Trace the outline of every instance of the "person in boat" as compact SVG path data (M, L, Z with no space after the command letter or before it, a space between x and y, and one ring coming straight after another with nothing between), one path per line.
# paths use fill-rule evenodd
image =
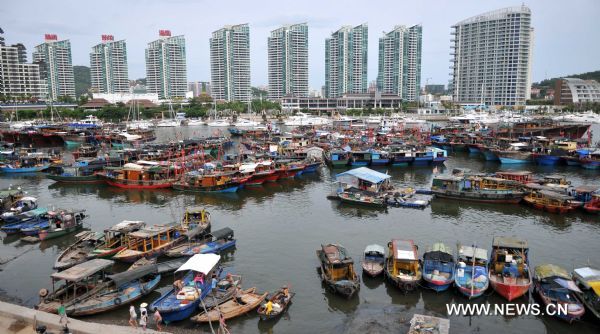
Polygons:
M206 220L206 210L203 208L201 211L201 222L205 222Z
M174 280L173 287L177 293L183 289L183 282L180 280L176 280L175 282Z
M289 299L289 290L287 286L286 285L283 289L282 294L280 298L280 302L282 305L286 304Z
M272 312L273 308L273 304L272 300L269 299L265 305L265 313L266 315L270 315Z
M137 314L135 308L133 304L131 304L129 310L130 317L129 319L129 323L132 327L137 328Z
M213 274L211 280L211 290L214 296L215 295L216 295L218 289L217 288L218 282L217 278L215 274Z
M235 290L234 298L237 304L241 305L245 305L247 304L243 301L242 296L243 294L241 289L238 285Z
M513 277L513 278L518 276L518 270L517 265L515 260L513 259L509 265L504 267L503 272L503 276L508 277Z
M197 273L194 278L194 283L196 287L202 286L204 283L204 274L201 273Z

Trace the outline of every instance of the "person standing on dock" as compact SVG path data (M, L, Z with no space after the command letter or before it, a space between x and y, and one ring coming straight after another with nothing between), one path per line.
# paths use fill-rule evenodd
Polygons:
M158 309L158 307L155 307L153 317L157 327L158 331L162 331L162 325L161 327L162 317Z
M137 314L135 308L136 307L132 304L129 309L130 318L129 319L129 323L133 328L137 328Z
M61 325L65 328L67 328L68 320L65 307L62 301L57 311L58 315L60 316L59 323Z

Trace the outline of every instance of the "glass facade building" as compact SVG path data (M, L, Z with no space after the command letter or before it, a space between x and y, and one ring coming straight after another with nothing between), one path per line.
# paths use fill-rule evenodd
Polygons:
M329 98L339 97L345 94L359 94L366 93L368 87L367 78L368 34L368 27L366 23L355 27L346 26L333 33L325 42L325 96Z
M272 31L268 41L268 69L269 85L268 94L270 99L279 99L286 96L308 97L308 27L306 23L285 26Z
M90 62L91 84L92 90L97 93L129 93L129 87L126 44L124 40L117 41L113 41L111 35L104 35L102 43L92 47L92 51L90 54Z
M46 92L47 98L51 101L55 101L60 97L68 96L74 99L75 95L74 75L72 63L71 46L69 40L63 40L59 41L56 35L51 34L47 34L45 38L45 42L35 47L33 54L33 62L39 65L41 79L45 81L46 85Z
M226 26L212 33L210 41L211 83L211 92L213 99L225 101L237 101L246 102L250 101L252 96L250 82L250 43L249 28L248 24Z
M171 36L170 31L164 30L159 31L160 39L149 43L145 51L146 64L147 86L148 93L156 93L162 99L184 98L187 91L187 76L185 39L183 35L177 36Z

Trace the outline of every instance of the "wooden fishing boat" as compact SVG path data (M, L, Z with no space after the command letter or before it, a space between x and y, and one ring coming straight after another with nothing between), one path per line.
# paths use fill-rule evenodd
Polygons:
M60 167L60 173L54 174L46 174L46 177L57 182L66 183L98 183L103 182L103 179L101 178L93 171L83 167Z
M349 152L344 151L340 150L332 150L325 153L325 162L331 167L340 167L348 165L350 159L350 155Z
M204 311L204 309L208 310L224 303L232 299L238 286L241 286L242 276L229 273L225 275L225 269L221 275L221 279L217 282L217 286L215 290L211 290L211 296L204 299L202 303L198 307L201 315Z
M110 258L122 250L126 248L127 242L127 237L128 233L136 231L146 226L145 222L141 221L133 221L125 220L104 231L104 235L99 244L87 254L87 259L96 258Z
M44 171L50 167L51 163L48 157L30 156L24 156L19 158L19 160L10 163L0 164L0 173L32 173Z
M240 297L245 304L241 305L232 299L214 308L206 313L199 314L191 318L192 321L202 323L215 321L218 322L221 314L225 320L231 319L247 313L255 309L264 301L268 294L267 292L260 294L255 292L256 288L254 287L249 289L244 290Z
M279 179L292 178L301 175L305 165L301 162L293 160L275 160L275 169L277 172Z
M403 147L390 146L390 154L392 161L392 166L407 166L413 162L414 158L414 154L412 149Z
M82 144L74 151L72 153L74 159L77 159L85 157L96 157L98 154L99 148L96 146L89 144Z
M220 278L222 270L217 267L221 256L213 254L197 254L192 257L176 270L176 272L186 272L183 277L174 283L174 286L178 284L180 288L175 287L151 303L150 310L158 309L165 323L184 320L189 318L196 310L201 301L209 295L212 289L211 278L214 275Z
M5 222L8 223L0 228L4 233L9 234L15 234L20 232L24 228L28 228L41 220L46 220L42 217L47 214L48 210L45 208L37 208L23 213L11 216L6 217Z
M545 190L532 190L528 195L523 198L524 202L539 210L543 210L549 212L562 214L572 212L582 205L582 203L575 201L573 197L553 191Z
M418 255L418 248L412 240L404 240L392 239L388 244L388 254L385 263L385 275L387 279L404 292L412 291L416 289L418 284L422 277L421 264Z
M105 282L108 269L113 266L114 262L106 259L95 259L76 265L63 271L51 274L52 288L50 292L44 288L40 290L39 294L41 301L37 306L38 310L51 313L57 313L62 301L62 303L66 308L81 299L92 295L103 287ZM63 282L60 286L56 286L58 282Z
M258 313L261 321L271 320L279 317L287 311L292 302L293 297L295 296L295 292L289 292L288 287L283 287L270 297L266 300L272 303L272 308L271 312L267 313L267 309L264 304L257 309L257 313Z
M454 283L455 267L455 261L449 247L448 247L442 243L435 243L428 251L423 254L423 279L428 287L438 292L447 290Z
M83 228L83 221L86 217L85 210L76 211L70 210L56 210L54 211L48 212L49 222L50 224L48 229L40 230L38 236L41 241L60 237L74 232L82 228Z
M509 237L494 237L493 241L491 258L489 266L489 279L491 287L500 295L511 301L524 295L528 292L531 285L531 275L529 265L529 250L527 241Z
M153 291L157 286L162 276L157 271L158 265L149 265L134 270L130 270L120 273L106 276L108 281L101 286L96 288L94 292L72 303L65 309L68 316L84 316L102 313L128 305Z
M454 199L465 201L485 202L494 203L519 203L527 193L520 189L521 184L516 181L509 180L493 177L487 177L476 175L464 175L460 176L454 175L440 175L433 178L431 191L436 197Z
M391 161L389 152L385 151L370 150L371 154L371 158L370 165L373 166L383 166L388 165Z
M482 296L489 286L488 269L487 271L488 261L487 251L481 248L459 245L457 259L455 274L455 279L454 283L459 292L470 299Z
M535 181L533 177L533 173L529 171L499 171L494 174L498 177L507 180L514 181L518 182L522 184L527 184Z
M505 150L499 149L493 149L492 151L499 159L502 164L516 164L529 163L533 161L532 156L531 147L525 143L519 142L517 143L511 143L509 148Z
M368 245L365 249L361 263L361 266L363 270L363 273L371 277L376 277L382 274L384 269L385 255L385 251L384 247L376 244Z
M216 254L227 249L235 247L236 243L236 239L234 239L234 231L228 227L210 232L203 241L187 244L185 248L179 252L179 256L192 256L196 254L207 254L212 253Z
M555 312L554 316L569 323L581 319L585 312L585 308L581 302L575 295L582 292L573 281L568 272L564 269L558 266L551 264L544 264L535 267L533 281L533 293L537 295L548 310L548 305L554 305ZM566 312L561 312L559 307L566 307Z
M114 255L113 259L120 261L133 263L141 258L148 258L157 257L163 254L167 251L185 240L185 237L178 223L169 225L161 225L147 226L137 231L128 233L126 248L120 251Z
M243 164L239 167L239 171L244 175L249 176L248 180L244 184L244 186L260 185L266 182L271 182L276 181L279 177L278 173L274 167L273 161L261 161L256 163L249 163Z
M197 192L201 193L210 192L228 193L235 192L247 181L249 177L240 177L239 172L221 173L206 173L203 171L191 171L193 172L186 173L183 179L172 184L172 188L176 190L190 192Z
M26 196L19 199L7 210L0 215L0 219L4 222L13 222L12 218L23 213L36 209L37 209L38 205L37 197Z
M354 269L354 261L349 255L347 251L343 246L336 244L328 244L326 245L321 245L321 249L316 251L318 259L320 260L320 267L318 271L322 281L330 292L339 294L348 298L352 297L360 288L359 278Z
M169 166L162 166L157 163L147 161L135 163L127 163L121 168L111 169L107 169L102 173L97 174L103 178L108 185L128 189L159 189L170 188L178 180L177 171Z
M597 193L592 195L592 199L583 206L583 208L586 212L594 214L600 214L600 193Z
M205 208L197 207L190 208L186 208L182 221L182 225L184 229L189 230L199 228L201 229L200 234L202 234L205 232L210 232L211 226L210 214Z
M595 316L597 320L600 320L600 303L598 302L600 299L600 270L588 267L575 269L572 276L574 281L581 292L575 292L579 299L584 304L588 311Z
M75 235L77 241L68 247L60 253L55 262L53 268L60 271L71 267L77 264L87 261L88 259L87 254L99 244L103 234L89 231L85 231Z
M351 151L350 154L349 166L366 166L370 164L371 163L372 153L368 151Z

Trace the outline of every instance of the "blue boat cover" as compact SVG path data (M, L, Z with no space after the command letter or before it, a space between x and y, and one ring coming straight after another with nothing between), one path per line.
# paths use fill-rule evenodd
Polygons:
M352 176L357 178L363 180L373 183L380 183L390 178L391 176L387 174L381 173L366 167L361 167L359 168L353 169L336 175L336 178L347 176Z

